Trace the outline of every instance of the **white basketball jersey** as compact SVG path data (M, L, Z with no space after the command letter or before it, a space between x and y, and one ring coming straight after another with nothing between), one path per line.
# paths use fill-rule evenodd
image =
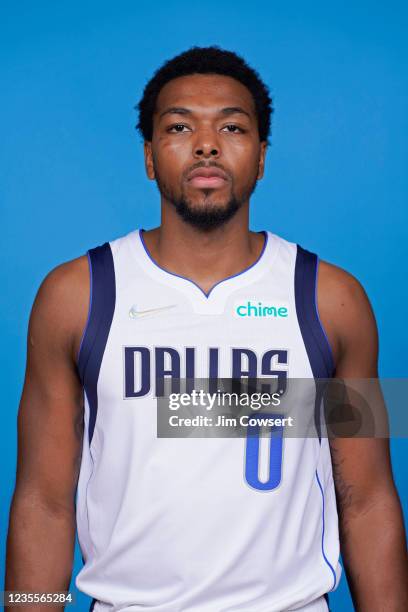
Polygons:
M140 230L88 251L92 283L89 314L79 353L78 368L85 389L85 433L76 502L78 536L84 563L76 579L76 587L93 598L93 612L280 612L288 610L328 611L325 595L336 588L340 578L338 521L328 437L284 438L268 452L268 438L224 437L157 437L157 385L167 378L301 378L314 380L332 376L334 369L332 354L316 309L317 256L269 232L264 232L265 245L257 261L243 272L218 282L207 295L192 281L163 269L150 257ZM314 410L315 396L297 398L299 411Z

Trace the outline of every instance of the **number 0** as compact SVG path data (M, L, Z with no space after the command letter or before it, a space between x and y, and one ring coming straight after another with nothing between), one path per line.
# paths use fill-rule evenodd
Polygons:
M274 426L270 427L269 462L269 475L268 480L264 482L259 480L259 462L261 435L260 437L261 424L254 424L247 427L246 449L245 460L245 477L248 484L252 487L259 490L273 490L280 484L282 472L283 427ZM259 413L254 413L251 418L278 418L282 415Z

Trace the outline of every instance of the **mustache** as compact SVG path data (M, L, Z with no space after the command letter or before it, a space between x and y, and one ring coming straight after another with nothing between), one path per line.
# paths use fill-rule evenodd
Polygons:
M183 173L183 179L185 179L190 173L199 168L217 168L224 172L228 177L229 179L233 178L231 174L223 165L216 162L212 162L206 163L202 161L200 161L186 169Z

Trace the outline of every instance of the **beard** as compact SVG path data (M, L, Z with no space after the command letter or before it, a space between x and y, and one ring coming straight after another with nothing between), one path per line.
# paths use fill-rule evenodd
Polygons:
M191 201L183 196L169 200L175 208L176 211L183 220L195 228L204 232L208 232L220 227L232 219L241 207L243 202L239 200L232 193L230 199L223 205L210 201L198 207L193 205ZM205 191L211 190L203 190L206 197Z
M155 175L158 188L162 197L171 203L182 220L191 226L203 232L209 232L219 228L233 218L237 212L249 198L255 190L257 182L255 177L248 187L238 196L234 193L233 186L226 202L222 203L215 200L216 196L211 196L214 190L210 189L202 189L203 198L202 202L194 204L194 202L185 195L183 188L178 194L167 185L155 168Z

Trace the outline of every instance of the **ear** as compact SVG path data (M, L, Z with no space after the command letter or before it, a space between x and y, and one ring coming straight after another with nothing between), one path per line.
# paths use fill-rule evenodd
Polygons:
M155 176L153 164L152 143L148 141L144 141L144 150L145 166L147 175L149 179L154 180Z
M263 140L260 144L260 154L258 167L258 171L257 180L259 180L263 178L264 172L265 161L267 146L267 142Z

